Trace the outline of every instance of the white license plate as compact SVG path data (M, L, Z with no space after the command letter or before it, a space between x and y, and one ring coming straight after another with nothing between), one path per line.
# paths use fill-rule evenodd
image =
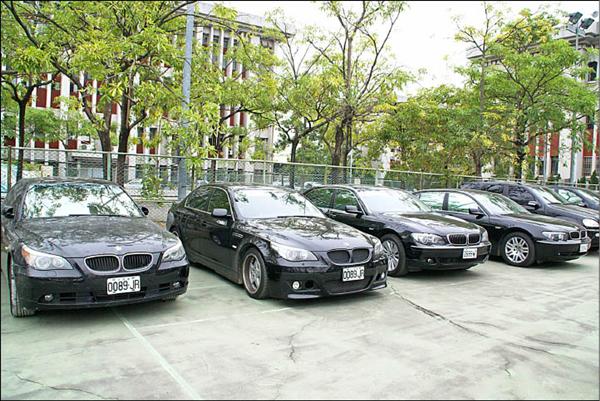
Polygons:
M353 281L360 280L364 279L364 266L358 266L354 267L344 268L342 274L342 281L346 282L347 281Z
M589 247L589 244L580 244L580 253L587 252Z
M477 258L477 248L467 248L463 249L463 259L473 259Z
M141 290L141 283L140 276L130 276L126 277L108 278L107 281L107 294L111 295L123 293L137 292Z

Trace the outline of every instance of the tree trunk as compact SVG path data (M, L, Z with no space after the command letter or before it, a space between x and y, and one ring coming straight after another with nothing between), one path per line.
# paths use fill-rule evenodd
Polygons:
M27 103L28 99L24 99L18 102L19 109L18 128L19 134L18 145L20 148L18 152L17 161L17 173L16 180L18 181L23 178L24 156L24 152L23 148L25 144L25 119L26 115Z
M516 154L517 154L516 162L515 167L515 173L516 179L521 180L523 177L523 165L526 157L526 153L524 149L524 146L518 146Z
M298 140L297 137L291 141L291 151L290 160L291 164L296 162L296 156L297 150L299 143L299 138ZM290 174L290 186L291 188L295 188L295 172L296 168L295 163L291 165Z
M128 150L128 143L130 132L130 127L129 123L131 107L130 101L128 97L128 91L124 91L121 104L121 114L120 127L117 162L117 172L116 176L118 184L123 185L125 181L125 166L126 158L125 154Z
M334 147L332 155L332 166L340 166L342 159L342 149L344 142L344 136L345 122L344 120L335 128L335 140ZM334 167L331 176L331 183L336 184L340 182L340 170L341 169Z

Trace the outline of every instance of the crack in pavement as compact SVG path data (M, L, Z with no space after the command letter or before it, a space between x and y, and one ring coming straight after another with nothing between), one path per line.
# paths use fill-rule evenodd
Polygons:
M545 340L530 336L526 336L525 338L530 340L536 342L544 344L553 345L564 346L570 348L578 348L578 347L572 344L570 344L562 342L557 342Z
M296 363L296 359L295 356L296 352L296 348L294 344L294 340L296 336L300 335L306 328L316 322L319 319L315 319L311 321L302 326L298 331L294 333L289 337L288 346L290 347L290 351L288 355L288 358L292 360L293 363Z
M85 390L77 388L66 387L54 386L49 385L30 379L21 376L15 373L15 376L22 381L32 383L43 387L52 389L58 391L74 391L81 392L87 394L106 400L118 400L118 398L106 398L98 394Z

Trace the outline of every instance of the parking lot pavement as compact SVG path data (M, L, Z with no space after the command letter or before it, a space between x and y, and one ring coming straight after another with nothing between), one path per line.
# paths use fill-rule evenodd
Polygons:
M10 316L5 274L1 285L1 399L21 398L30 399L157 399L222 398L237 399L406 398L431 399L482 398L513 399L599 399L599 279L598 252L576 261L524 269L492 261L464 272L416 273L403 278L391 278L387 289L367 294L301 302L252 299L238 286L201 267L192 267L189 292L175 302L160 302L109 309L41 313L31 318L14 319Z

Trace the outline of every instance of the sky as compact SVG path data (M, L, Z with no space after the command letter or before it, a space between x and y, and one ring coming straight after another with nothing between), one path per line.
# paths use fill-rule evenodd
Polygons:
M431 87L445 83L458 85L462 83L461 77L454 72L454 67L466 63L466 45L455 41L454 36L457 30L453 17L459 15L463 24L479 26L483 21L483 8L481 2L475 1L410 1L407 8L401 15L390 38L391 51L397 65L412 73L416 73L421 69L426 69L427 73L420 75L419 82L410 84L400 92L404 95L411 95L422 87ZM325 15L320 9L318 3L306 1L223 1L225 5L236 9L241 12L262 16L278 7L282 9L297 28L307 25L317 25L323 29L334 29L338 26L335 20ZM568 12L581 11L585 18L600 8L600 1L505 1L503 2L494 2L495 5L509 9L509 15L515 16L523 7L535 10L545 4L556 10L562 10Z

